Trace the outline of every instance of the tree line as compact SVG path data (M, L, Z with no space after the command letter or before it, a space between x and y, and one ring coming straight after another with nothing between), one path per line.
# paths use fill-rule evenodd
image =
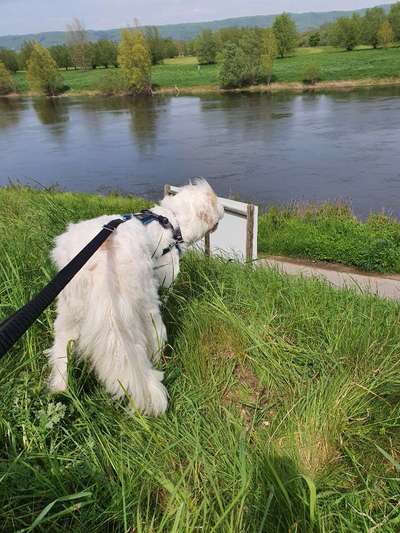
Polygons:
M151 93L151 69L154 58L145 33L136 28L123 30L120 41L113 53L113 62L118 65L120 69L112 69L110 76L103 79L103 92ZM44 47L37 41L25 46L21 53L27 53L26 64L27 78L31 89L35 92L49 96L54 96L66 89L59 65L54 56L54 50ZM71 56L75 58L78 68L90 68L86 54L86 43L83 36L75 25L74 41L68 44ZM0 60L0 94L8 94L14 90L14 83L10 71L6 66L4 62Z
M58 69L87 69L101 67L121 66L120 73L110 73L102 78L100 90L106 93L129 92L151 92L151 66L161 62L166 58L181 55L197 55L200 66L219 62L219 80L222 88L232 88L259 83L271 83L274 59L291 55L297 46L317 46L330 45L350 50L361 44L369 45L374 48L388 46L395 41L400 41L400 2L392 5L388 12L379 7L368 9L363 16L354 13L351 17L343 17L318 29L300 34L293 19L286 12L276 18L271 29L226 27L217 31L204 30L192 41L186 43L161 38L157 27L149 27L142 29L122 30L120 44L107 40L90 42L83 24L75 18L69 26L65 44L45 48L35 41L25 42L19 53L5 49L0 49L0 93L12 92L14 86L10 72L27 69L27 77L33 89L49 95L57 94L62 88L62 77ZM318 72L310 71L306 78L313 82L318 78Z
M320 45L329 45L343 48L349 51L360 45L366 45L374 48L383 47L387 47L391 44L400 40L400 2L392 5L388 13L382 8L378 7L367 9L363 17L355 13L350 17L342 17L333 23L324 25L320 30L319 35Z
M118 67L118 43L107 39L102 39L95 42L90 41L86 30L81 21L75 18L67 28L65 44L48 47L50 54L60 69L95 69L99 67ZM161 38L157 27L145 27L142 32L151 55L152 65L160 63L165 59L182 55L186 55L193 50L188 43L175 41L171 38ZM35 41L25 41L19 52L10 49L0 48L0 59L11 73L27 69L29 59L34 47Z

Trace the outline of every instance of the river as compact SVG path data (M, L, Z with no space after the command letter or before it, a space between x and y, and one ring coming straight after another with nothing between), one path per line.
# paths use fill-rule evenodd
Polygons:
M61 98L53 101L44 99L0 99L0 185L14 181L45 186L58 185L64 190L95 192L117 191L157 198L161 195L163 183L182 184L190 177L205 176L220 195L238 197L265 205L304 201L346 200L352 203L354 211L361 216L384 208L396 216L400 216L400 88L376 88L347 92L292 94L248 94L139 98Z

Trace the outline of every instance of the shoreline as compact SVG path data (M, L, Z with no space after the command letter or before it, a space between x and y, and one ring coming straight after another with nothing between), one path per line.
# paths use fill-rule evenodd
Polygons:
M264 84L232 89L223 89L216 85L201 85L186 87L166 87L154 89L152 96L164 95L181 96L191 95L214 94L257 93L274 94L287 92L292 93L319 92L335 90L340 91L350 91L362 88L389 87L393 87L400 86L400 77L395 78L364 78L357 80L342 80L324 81L318 82L312 85L302 82L276 82L269 85ZM128 93L110 94L101 93L99 90L86 90L84 91L69 91L53 97L47 96L47 98L97 97L102 97L106 98L115 96L119 97L134 96ZM20 93L15 92L7 95L2 95L1 98L7 98L12 99L23 98L42 97L44 96L30 91Z

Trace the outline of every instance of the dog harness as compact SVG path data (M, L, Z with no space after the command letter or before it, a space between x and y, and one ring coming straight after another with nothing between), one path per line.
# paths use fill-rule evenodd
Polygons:
M157 214L148 209L146 209L138 213L130 214L125 214L121 216L124 221L132 220L130 219L134 218L138 219L143 225L147 225L156 220L164 229L169 229L172 231L173 241L169 246L163 249L162 256L168 254L175 246L178 251L181 255L181 246L184 242L181 231L179 225L175 228L171 223L168 218Z

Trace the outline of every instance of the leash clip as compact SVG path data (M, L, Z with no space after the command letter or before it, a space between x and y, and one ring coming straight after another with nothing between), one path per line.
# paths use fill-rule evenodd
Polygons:
M104 229L110 232L111 233L113 233L115 230L116 229L111 227L107 224L105 224L104 226L103 224L103 229Z

